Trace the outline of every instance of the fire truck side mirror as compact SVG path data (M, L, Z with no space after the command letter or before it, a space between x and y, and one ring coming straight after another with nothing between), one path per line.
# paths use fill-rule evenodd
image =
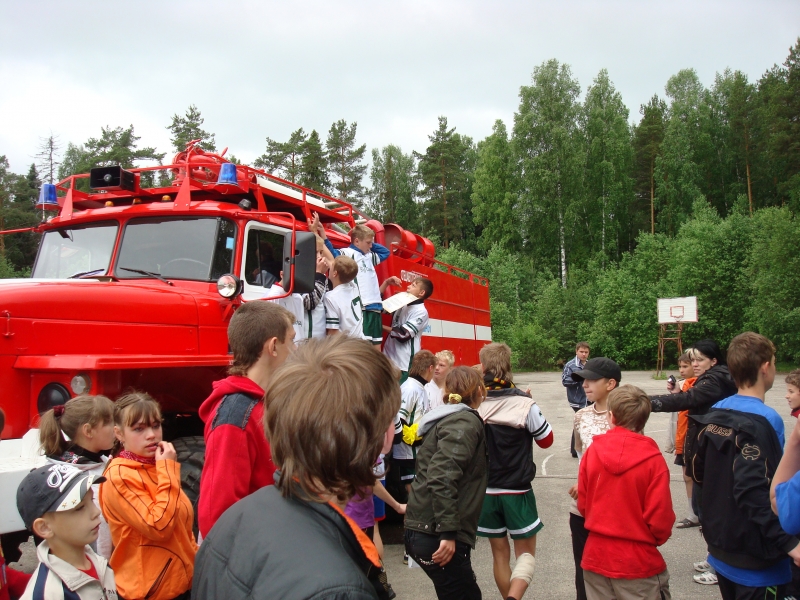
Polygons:
M301 294L313 292L316 268L316 236L313 232L295 231L295 249L291 245L292 239L291 232L285 236L284 249L284 270L288 269L294 263L294 284L292 292Z

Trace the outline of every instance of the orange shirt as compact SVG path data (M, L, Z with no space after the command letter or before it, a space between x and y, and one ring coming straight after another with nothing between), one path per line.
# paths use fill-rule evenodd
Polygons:
M675 452L682 455L684 451L684 447L688 426L688 410L679 412L675 440ZM697 378L695 377L685 379L681 391L688 391L694 384Z
M194 515L191 503L180 487L180 464L171 460L158 460L154 466L122 458L116 458L109 462L104 475L108 481L101 484L99 497L101 508L110 528L114 549L109 563L114 571L119 595L127 599L169 600L191 589L195 555L198 548L192 530Z

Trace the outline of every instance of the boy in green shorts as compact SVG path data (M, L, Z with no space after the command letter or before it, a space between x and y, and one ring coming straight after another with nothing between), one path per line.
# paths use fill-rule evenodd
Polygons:
M518 389L512 381L510 348L506 344L492 343L481 349L479 356L488 398L480 405L479 413L485 422L489 460L488 485L478 525L478 536L489 538L493 556L493 567L495 580L502 597L519 599L524 594L533 576L536 535L543 525L538 515L535 498L531 485L535 474L535 466L532 460L532 443L546 449L553 444L553 432L551 427L528 392ZM513 541L517 563L512 573L510 566L510 554L509 533Z

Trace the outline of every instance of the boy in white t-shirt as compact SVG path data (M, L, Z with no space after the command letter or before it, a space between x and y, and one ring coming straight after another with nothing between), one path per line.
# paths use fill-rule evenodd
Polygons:
M448 350L443 350L434 354L437 361L432 380L424 386L428 396L429 404L431 409L444 405L443 401L445 381L447 375L453 367L455 359L453 353Z
M419 298L393 313L392 327L383 326L389 333L383 351L386 355L401 371L401 384L405 382L409 375L409 371L415 354L421 350L421 337L429 322L428 312L424 305L424 301L433 294L433 283L427 278L418 277L407 287L407 292Z
M352 283L359 269L354 260L346 256L340 255L334 259L330 272L330 279L334 289L325 294L323 301L325 306L327 335L333 335L341 333L360 339L364 339L362 324L362 307L357 288Z

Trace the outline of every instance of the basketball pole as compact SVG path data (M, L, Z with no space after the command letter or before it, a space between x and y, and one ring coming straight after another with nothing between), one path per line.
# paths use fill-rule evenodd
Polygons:
M678 321L673 324L664 323L660 324L659 329L657 368L656 377L660 377L663 370L665 349L667 342L675 342L677 346L679 356L683 353L682 348L682 322Z

